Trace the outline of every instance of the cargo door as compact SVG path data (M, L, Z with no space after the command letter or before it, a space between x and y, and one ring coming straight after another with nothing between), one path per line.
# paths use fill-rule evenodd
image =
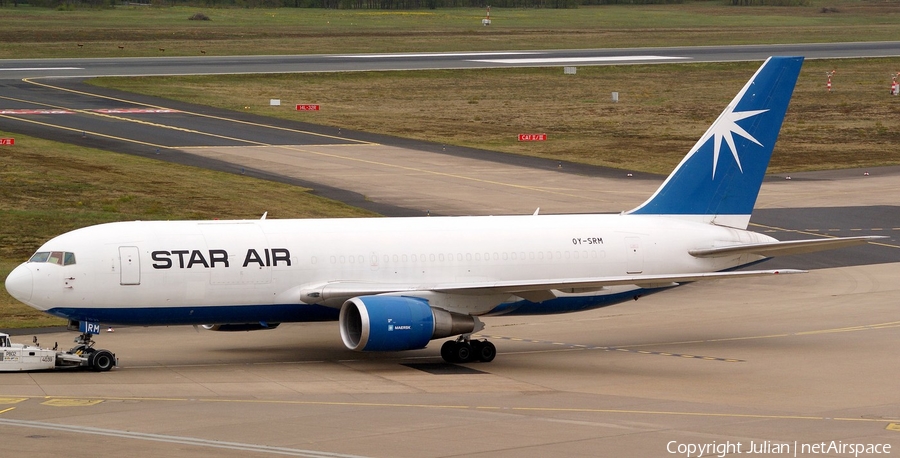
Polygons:
M140 285L141 276L139 255L139 251L138 247L130 246L119 247L120 273L120 285Z

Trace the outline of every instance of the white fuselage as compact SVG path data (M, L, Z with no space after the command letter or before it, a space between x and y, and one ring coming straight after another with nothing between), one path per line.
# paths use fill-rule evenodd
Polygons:
M32 295L16 295L29 305L69 319L136 324L183 324L337 319L335 304L309 306L301 294L310 288L334 282L402 285L446 310L473 315L515 313L517 309L508 305L524 301L514 295L442 295L432 291L438 285L493 282L722 271L759 260L761 256L737 255L731 257L699 258L689 255L688 250L775 240L761 234L663 216L617 215L571 215L219 221L144 221L112 223L75 230L50 240L37 251L74 253L73 264L27 262L17 269L28 269L33 277ZM554 305L552 301L531 304L518 313L554 313L598 307L630 298L629 293L643 288L630 285L569 292L553 291L557 297L579 297L579 306Z

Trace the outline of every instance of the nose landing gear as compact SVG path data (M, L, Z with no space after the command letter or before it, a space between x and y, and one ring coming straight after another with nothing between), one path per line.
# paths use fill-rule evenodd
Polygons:
M99 324L90 324L84 325L74 321L70 322L69 329L73 331L73 325L77 325L79 330L82 332L74 341L76 345L70 349L67 353L75 356L81 359L80 366L89 368L97 372L105 372L110 370L117 365L117 360L114 353L105 349L97 349L93 348L95 343L91 336L99 332Z

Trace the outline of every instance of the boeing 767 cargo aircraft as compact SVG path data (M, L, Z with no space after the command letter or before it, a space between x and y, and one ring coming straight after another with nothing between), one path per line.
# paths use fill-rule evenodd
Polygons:
M782 242L746 229L802 64L802 57L771 57L763 64L647 202L620 214L535 215L523 216L207 221L133 221L85 227L51 239L6 278L6 288L15 298L35 308L82 324L83 351L92 352L91 334L102 324L152 325L203 325L212 330L247 330L273 328L283 322L338 320L341 337L347 348L363 351L398 351L425 348L432 339L460 336L443 344L440 355L449 362L490 361L497 355L494 344L469 338L483 328L482 318L499 315L536 315L575 312L603 307L702 280L778 274L769 270L735 271L772 256L802 253L866 243L872 236Z

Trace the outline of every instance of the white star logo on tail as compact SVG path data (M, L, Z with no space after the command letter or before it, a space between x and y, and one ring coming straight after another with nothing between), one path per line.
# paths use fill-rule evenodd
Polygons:
M714 145L713 170L712 178L715 179L715 176L719 154L723 140L727 143L738 166L740 171L743 173L739 155L736 148L733 134L737 134L751 141L760 146L763 145L736 123L739 121L765 112L769 110L757 110L738 112L733 112L733 106L729 106L720 116L719 118L704 135L698 143L698 145L703 145L711 137L713 137Z

